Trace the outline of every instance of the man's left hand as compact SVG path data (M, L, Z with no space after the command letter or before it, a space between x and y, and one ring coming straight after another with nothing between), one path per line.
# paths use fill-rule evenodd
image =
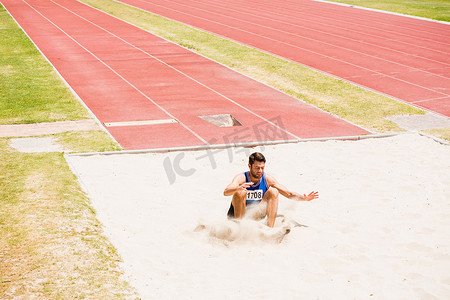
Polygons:
M303 196L303 201L309 201L319 198L318 192L311 192L311 193L307 195L305 193Z

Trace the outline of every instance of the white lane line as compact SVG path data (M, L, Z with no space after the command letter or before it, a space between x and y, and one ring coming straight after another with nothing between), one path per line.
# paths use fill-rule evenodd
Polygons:
M162 119L160 120L150 120L134 121L130 121L114 122L104 123L105 127L117 127L136 126L154 125L165 124L171 124L178 123L178 120L174 119Z
M176 118L152 99L131 83L102 60L82 45L72 37L68 34L61 28L45 16L31 5L25 0L21 0L40 15L59 30L96 59L124 81L134 89L150 101L165 113L172 119L176 119ZM206 144L209 143L183 123L179 122L180 126L181 125L190 132L201 141ZM50 1L54 3L56 2Z
M436 98L432 98L419 100L411 102L412 103L418 103L431 101L444 99L448 99L450 97L440 97Z

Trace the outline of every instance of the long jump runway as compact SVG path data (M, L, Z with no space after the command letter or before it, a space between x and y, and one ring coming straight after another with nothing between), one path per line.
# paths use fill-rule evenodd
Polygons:
M257 143L360 135L371 133L351 124L199 55L75 0L1 0L3 5L85 104L118 142L123 147L130 150L164 148ZM212 123L219 115L232 116L240 123L234 122L238 126L220 127Z
M450 117L450 25L442 23L317 1L303 0L272 1L267 0L117 0L123 3L208 31L316 69L413 105Z

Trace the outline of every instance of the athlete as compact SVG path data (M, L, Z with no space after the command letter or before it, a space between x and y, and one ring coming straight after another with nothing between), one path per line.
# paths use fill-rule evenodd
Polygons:
M278 195L280 194L290 199L301 201L310 201L318 198L318 192L312 192L308 195L304 194L303 195L289 190L278 182L274 177L264 172L266 160L262 153L256 152L249 156L249 171L236 175L230 184L224 189L224 196L232 196L232 200L228 214L228 218L242 218L246 212L246 208L255 205L259 205L267 207L263 213L263 217L267 215L267 225L272 228L275 222L278 206Z

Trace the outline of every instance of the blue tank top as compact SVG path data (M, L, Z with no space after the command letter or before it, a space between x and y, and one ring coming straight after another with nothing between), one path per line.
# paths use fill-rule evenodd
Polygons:
M268 186L266 180L265 174L264 172L259 182L247 188L247 192L246 205L250 204L259 203L268 189ZM247 182L251 182L249 171L245 172L244 173L246 181Z

